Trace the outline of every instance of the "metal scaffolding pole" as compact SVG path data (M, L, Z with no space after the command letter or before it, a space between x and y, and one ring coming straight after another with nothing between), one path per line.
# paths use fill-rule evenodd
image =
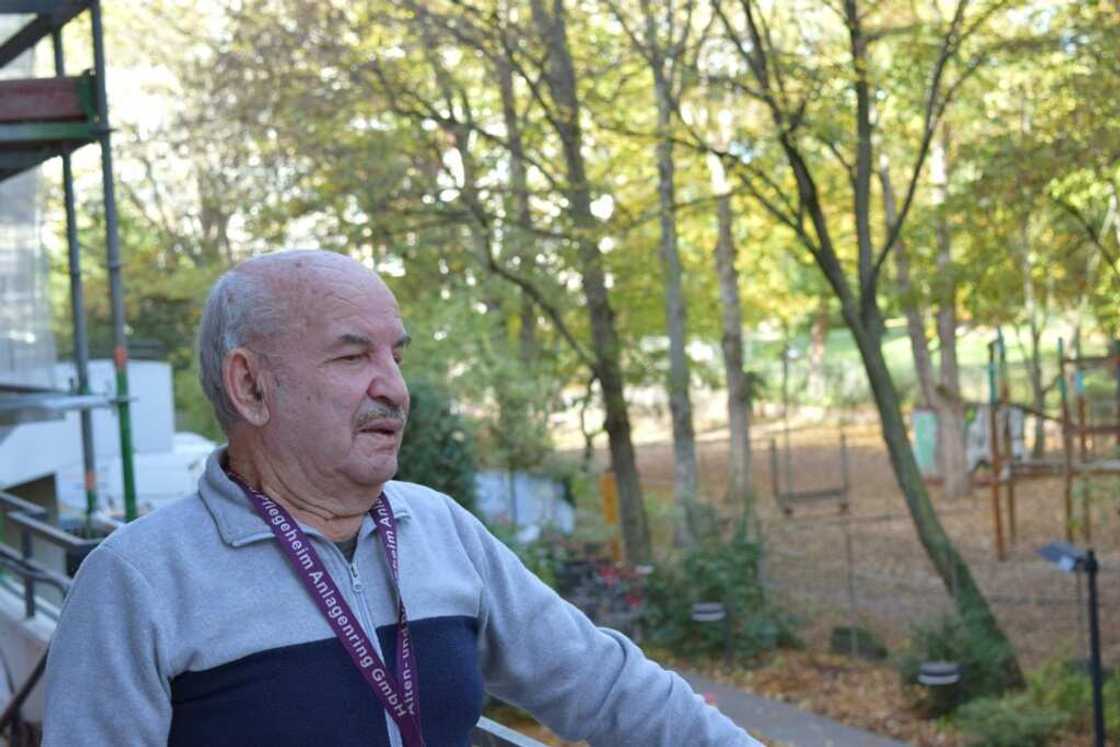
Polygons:
M127 368L128 356L125 329L124 293L123 289L111 149L111 132L107 101L106 68L100 0L93 0L90 5L91 25L94 53L96 105L99 122L106 235L107 266L109 275L114 339L114 359L124 494L125 518L129 522L136 517L136 499Z
M84 309L84 297L82 281L80 248L78 240L72 165L69 153L63 153L62 158L70 291L74 340L73 354L78 383L78 392L82 395L90 395L89 366L89 348ZM84 407L80 412L80 421L87 523L99 507L96 489L96 470L95 449L91 410ZM65 77L65 67L61 31L57 28L52 30L52 43L54 55L55 72L58 77Z

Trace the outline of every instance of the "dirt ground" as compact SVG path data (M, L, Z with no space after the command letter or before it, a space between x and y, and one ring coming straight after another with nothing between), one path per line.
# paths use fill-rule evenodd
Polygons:
M843 515L834 501L795 509L793 516L785 516L774 499L771 485L769 439L755 440L752 463L759 519L767 552L766 579L778 596L807 620L806 636L824 642L833 625L855 621L877 632L892 648L904 642L911 627L951 610L950 597L920 544L889 464L877 424L845 427L850 480L849 511ZM1064 534L1063 483L1060 477L1016 481L1015 543L1008 542L1008 560L997 561L991 491L987 485L976 486L971 497L946 501L936 485L929 488L935 509L1028 669L1056 655L1087 655L1086 611L1087 590L1083 586L1078 604L1078 578L1060 571L1037 555L1037 549ZM1120 666L1120 514L1120 482L1115 478L1096 478L1091 488L1092 539L1075 535L1075 544L1094 547L1100 562L1099 586L1104 664ZM792 432L790 473L797 491L834 487L842 483L838 428L812 428ZM653 497L663 500L671 493L671 446L641 447L639 468ZM722 496L727 462L727 441L710 439L699 444L701 489L706 496ZM1005 499L1003 511L1005 534L1011 535ZM784 450L779 449L779 470L785 475ZM734 516L735 507L722 507ZM775 431L779 446L784 437Z
M791 475L797 492L841 485L840 430L846 437L849 480L849 511L843 514L834 500L796 509L791 517L780 510L772 491L770 441L785 444L779 424L755 426L752 459L758 521L766 547L765 580L777 600L803 620L804 651L781 652L751 669L725 672L712 663L682 661L654 652L666 665L692 668L755 693L781 699L848 724L921 745L962 745L961 736L916 716L891 664L870 664L827 653L832 627L854 622L875 632L894 653L905 644L912 627L952 611L950 597L920 544L892 473L876 421L868 416L861 424L794 429L790 434L790 458L787 470L784 447L779 449L779 471ZM1005 561L996 560L991 491L987 485L976 486L971 497L946 501L937 485L929 488L938 515L1019 653L1021 663L1027 671L1050 659L1088 656L1087 592L1074 575L1062 573L1035 553L1045 543L1063 538L1063 485L1061 477L1017 481L1015 537ZM1094 547L1101 564L1099 583L1104 665L1113 669L1120 664L1120 482L1114 477L1096 480L1091 491L1092 541L1076 535L1075 544ZM656 546L665 547L673 535L672 484L673 457L671 443L639 444L637 451ZM701 493L730 524L744 509L724 502L728 443L723 433L701 435L698 448ZM507 711L504 720L552 745L567 744ZM1057 745L1089 745L1088 735L1063 735ZM1011 534L1004 505L1004 532Z

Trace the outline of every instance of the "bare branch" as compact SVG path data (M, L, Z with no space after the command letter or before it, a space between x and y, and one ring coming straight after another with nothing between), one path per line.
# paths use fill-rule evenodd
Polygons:
M1052 201L1070 215L1081 227L1092 243L1106 260L1115 275L1120 279L1120 260L1105 244L1098 230L1087 216L1073 204L1051 193L1050 197Z
M942 80L949 60L957 53L961 39L959 34L969 0L959 0L949 27L942 39L938 55L932 70L924 114L922 136L906 188L903 202L883 244L874 261L869 280L872 286L876 285L884 262L897 241L914 200L922 171L930 149L933 137L942 116L950 100L941 96ZM954 94L966 77L962 76L952 89ZM979 63L970 70L978 69Z

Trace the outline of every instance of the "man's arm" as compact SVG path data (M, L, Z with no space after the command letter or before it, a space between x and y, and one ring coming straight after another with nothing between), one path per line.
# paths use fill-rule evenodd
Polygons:
M472 553L485 585L483 608L480 623L481 664L487 690L501 699L524 708L565 739L585 740L594 745L680 746L760 747L759 743L702 700L682 678L651 661L621 633L597 627L526 569L513 553L468 514L468 532L474 535Z
M50 648L46 672L46 692L43 747L67 745L166 745L171 717L170 689L167 680L160 674L161 632L151 616L158 607L151 587L138 570L113 549L102 544L85 559L65 603Z

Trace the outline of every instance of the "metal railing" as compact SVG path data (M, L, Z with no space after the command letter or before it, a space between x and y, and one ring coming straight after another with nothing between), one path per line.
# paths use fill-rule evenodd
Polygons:
M0 567L22 578L26 617L33 617L36 613L36 586L42 584L55 588L63 597L69 590L72 578L45 566L33 557L33 543L36 538L43 540L72 555L83 556L93 549L101 539L85 539L74 535L49 523L49 514L45 509L9 493L0 491L0 512L6 521L19 528L20 546L18 550L0 541ZM110 531L117 526L116 522L97 517L93 527Z
M485 717L481 717L478 723L472 731L469 742L471 747L546 747L543 743L513 730Z

